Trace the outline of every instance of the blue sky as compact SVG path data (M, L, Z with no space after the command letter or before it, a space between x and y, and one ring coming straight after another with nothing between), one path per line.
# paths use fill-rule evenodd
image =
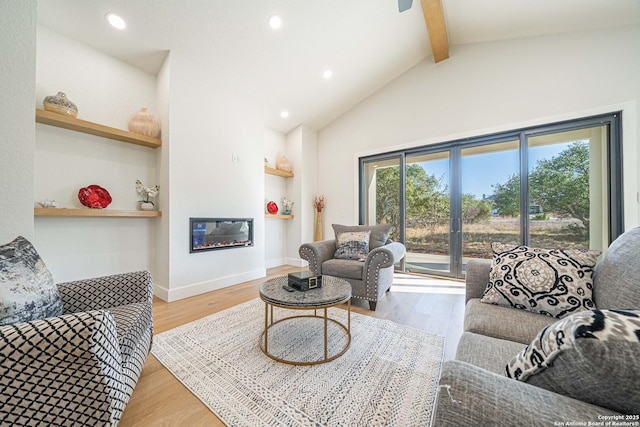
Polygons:
M481 200L483 193L487 196L493 194L492 185L505 182L512 175L518 171L518 150L505 151L464 157L462 161L462 176L463 194L471 193ZM535 165L537 161L544 158L548 159L557 155L573 142L547 145L529 149L529 165ZM420 163L428 174L432 174L439 178L444 175L446 184L449 184L449 160L438 160L429 162Z

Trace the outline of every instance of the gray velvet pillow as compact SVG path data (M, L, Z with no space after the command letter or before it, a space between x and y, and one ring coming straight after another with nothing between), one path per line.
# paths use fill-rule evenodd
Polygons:
M490 279L481 302L516 308L560 318L581 310L591 310L596 308L593 299L593 271L601 251L548 249L535 248L521 245L505 244L494 242L492 246L493 256L490 272Z
M369 251L385 245L388 239L391 231L392 225L367 225L345 226L346 225L332 224L336 238L339 233L348 232L371 231L369 242Z
M593 310L579 312L558 321L543 329L526 348L513 358L506 366L506 376L570 397L627 414L636 414L640 405L640 364L637 359L640 349L640 310Z
M4 325L62 315L63 307L60 295L51 274L31 243L23 237L20 236L13 241L0 247L0 325Z
M638 289L640 274L640 226L624 232L610 245L601 262L597 264L594 273L594 301L598 308L640 308L640 293Z

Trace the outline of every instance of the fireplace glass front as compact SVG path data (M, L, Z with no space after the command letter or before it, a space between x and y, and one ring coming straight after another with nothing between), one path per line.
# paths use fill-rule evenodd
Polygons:
M190 230L191 240L190 253L213 250L253 246L253 218L190 218Z

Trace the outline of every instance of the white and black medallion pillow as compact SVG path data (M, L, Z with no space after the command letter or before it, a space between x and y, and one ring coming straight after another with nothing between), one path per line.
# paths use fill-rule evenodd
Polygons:
M640 352L640 310L594 310L578 312L560 320L542 330L527 347L512 359L505 368L506 376L561 394L624 413L636 413L640 405L640 365L637 361L637 356Z
M35 249L28 240L20 236L13 241L0 247L0 326L19 322L23 322L61 315L63 311L61 298L52 276Z
M365 231L351 231L339 233L336 233L336 250L333 258L340 259L361 260L367 257L369 250L369 241L371 230Z
M581 310L590 310L596 308L593 299L593 273L600 251L579 250L543 249L495 242L491 244L493 253L489 281L481 302L522 309L559 318Z

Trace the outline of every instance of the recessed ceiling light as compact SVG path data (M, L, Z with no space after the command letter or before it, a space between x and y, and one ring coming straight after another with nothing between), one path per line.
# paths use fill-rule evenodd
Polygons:
M272 29L278 29L281 27L282 23L282 21L279 15L273 14L275 15L271 15L268 20L269 24Z
M281 112L280 115L282 118L286 118L289 117L289 112L285 110Z
M333 73L332 70L325 70L322 75L324 79L329 79L331 78Z
M121 30L126 28L126 23L123 18L113 13L107 13L106 16L107 21L115 28Z

